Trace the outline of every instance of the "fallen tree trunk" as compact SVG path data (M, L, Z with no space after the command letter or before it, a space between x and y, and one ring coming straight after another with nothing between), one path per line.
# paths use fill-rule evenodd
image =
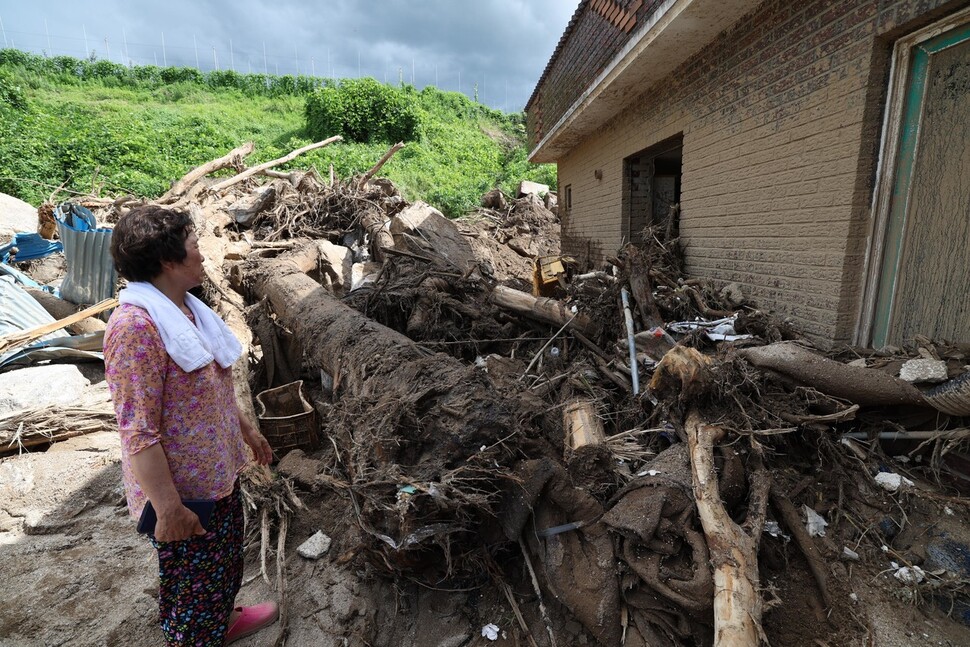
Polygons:
M553 299L542 297L535 297L529 294L500 285L495 287L490 298L497 305L501 307L537 320L559 326L565 326L582 334L591 337L597 336L600 331L600 326L584 314L580 313L573 315L565 305Z
M805 385L810 386L825 394L845 399L862 406L889 405L927 405L920 391L911 385L879 370L850 366L821 356L791 342L782 342L761 347L739 350L739 355L757 367L777 371Z
M157 204L170 204L179 200L193 185L204 177L218 170L231 167L239 171L243 169L242 159L252 153L254 146L253 142L247 142L232 150L224 156L208 162L193 169L179 180L162 196L157 200Z
M494 519L494 499L506 471L493 461L480 465L481 446L492 447L514 427L506 405L484 374L448 355L428 352L409 338L374 321L340 301L303 272L317 266L318 246L313 244L257 264L250 276L256 297L268 299L278 319L302 345L305 361L333 375L334 398L354 416L335 416L326 424L356 493L366 492L359 502L358 521L362 529L376 539L369 548L380 555L379 566L409 572L416 577L431 579L474 567L474 560L467 559L474 535L485 518ZM418 490L409 496L406 515L401 513L396 488L369 484L384 480L400 483L435 484L435 497Z

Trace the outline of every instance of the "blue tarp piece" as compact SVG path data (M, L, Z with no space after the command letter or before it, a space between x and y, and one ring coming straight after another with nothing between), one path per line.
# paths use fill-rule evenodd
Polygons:
M68 202L60 204L55 211L55 215L58 221L65 226L75 231L100 231L105 232L111 230L106 228L98 229L97 227L96 218L92 212L83 206Z
M44 289L44 287L39 284L26 274L11 266L1 263L0 264L0 274L12 277L16 282L28 287L36 289Z
M40 259L55 253L63 251L63 245L59 242L45 239L35 232L23 232L15 234L13 239L10 243L0 246L0 261L6 263L10 262L10 255L15 246L18 250L14 260L19 261L26 261Z

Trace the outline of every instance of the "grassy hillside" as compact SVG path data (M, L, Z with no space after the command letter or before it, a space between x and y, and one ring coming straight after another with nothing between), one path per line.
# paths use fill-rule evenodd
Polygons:
M307 97L338 85L326 79L237 74L227 71L204 74L188 68L126 67L104 61L82 61L66 57L48 59L9 49L0 51L0 191L37 204L63 183L67 189L86 193L99 186L105 194L129 193L157 197L190 168L221 155L244 141L253 140L257 148L248 160L251 165L278 157L312 142L305 115ZM413 140L381 172L396 182L409 199L424 199L454 217L476 206L480 194L496 186L511 191L521 178L555 185L554 166L527 164L522 114L507 115L472 101L462 94L427 88L421 91L407 86L394 89L413 105L419 125ZM336 144L295 159L290 166L297 168L315 167L325 176L330 163L341 177L369 168L388 147L386 141Z

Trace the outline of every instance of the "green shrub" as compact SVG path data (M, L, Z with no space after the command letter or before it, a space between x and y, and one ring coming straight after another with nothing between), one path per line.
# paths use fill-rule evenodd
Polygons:
M43 57L8 49L0 50L0 190L37 205L59 186L86 194L95 180L106 196L129 192L152 199L192 168L220 156L245 141L255 141L255 151L246 163L252 166L275 158L327 136L344 133L348 141L303 155L281 168L315 168L324 175L331 164L340 178L370 169L392 141L409 142L380 172L395 182L408 200L425 200L453 218L474 208L483 192L497 186L510 193L523 178L545 183L555 190L555 166L528 164L522 113L507 115L477 103L463 94L413 86L391 87L370 79L336 81L304 76L278 76L221 71L205 73L189 68L146 66L125 67L106 61Z
M13 81L7 74L0 70L0 107L4 104L14 109L23 111L27 109L27 100L22 88Z
M379 82L372 78L345 80L335 86L326 86L316 89L307 97L306 108L307 130L312 138L319 139L338 134L352 142L381 142L414 141L419 135L419 120L414 98L404 89L398 89Z

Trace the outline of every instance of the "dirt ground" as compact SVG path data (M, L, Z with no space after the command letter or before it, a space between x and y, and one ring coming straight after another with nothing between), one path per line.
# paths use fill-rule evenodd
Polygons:
M114 433L102 432L59 443L47 451L0 459L0 579L3 583L0 608L0 643L6 646L108 645L149 646L164 644L157 622L154 552L146 540L135 533L124 506L120 479L119 442ZM373 577L355 562L342 559L355 544L348 503L341 497L323 488L316 493L300 492L309 509L297 515L288 533L286 571L287 644L329 646L434 645L457 647L528 644L509 605L490 588L463 591L431 590L406 581L396 583ZM762 558L763 581L778 601L765 614L765 629L775 646L813 644L830 646L871 645L895 647L935 645L953 647L970 644L970 628L952 620L933 604L917 606L900 595L900 587L889 575L840 561L831 568L837 609L828 617L815 600L812 581L797 552L778 540L765 537L776 546ZM247 555L247 571L239 601L245 603L280 595L259 576L257 550ZM547 599L559 645L594 644L575 620L567 620L554 602ZM295 547L320 528L334 536L330 553L314 563L298 556ZM549 645L531 590L513 592L538 645ZM279 625L236 644L247 646L274 644L281 630ZM481 636L481 627L493 622L502 632L494 644ZM933 521L913 519L913 532L918 535L920 523Z

